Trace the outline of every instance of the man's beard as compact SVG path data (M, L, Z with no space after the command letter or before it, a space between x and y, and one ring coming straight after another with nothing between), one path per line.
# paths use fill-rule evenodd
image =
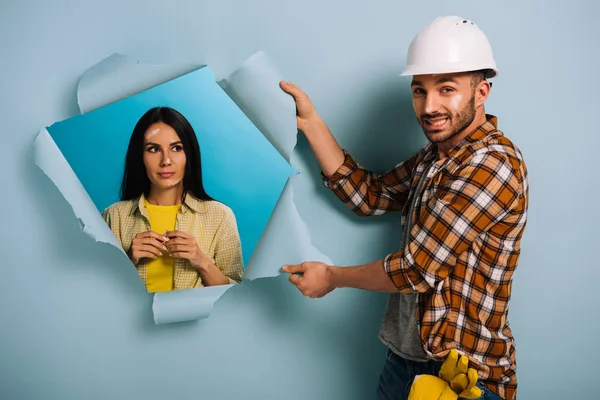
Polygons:
M471 96L469 101L462 110L461 110L454 116L447 114L425 114L421 115L421 119L419 121L424 133L431 143L440 143L450 139L464 130L472 123L475 118L476 111L475 108L475 96ZM450 125L447 131L443 133L425 129L425 119L442 118L448 118Z

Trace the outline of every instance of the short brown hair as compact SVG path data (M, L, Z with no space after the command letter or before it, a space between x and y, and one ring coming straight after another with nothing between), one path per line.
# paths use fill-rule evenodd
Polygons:
M471 84L472 88L474 88L482 81L486 79L489 72L489 70L487 69L483 69L481 70L472 71L471 74Z

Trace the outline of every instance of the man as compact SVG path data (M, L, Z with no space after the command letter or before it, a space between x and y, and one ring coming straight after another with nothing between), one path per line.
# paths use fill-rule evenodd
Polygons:
M528 200L527 170L519 149L497 129L497 118L486 113L484 107L492 86L487 79L496 76L498 72L487 37L473 22L457 17L441 17L432 22L415 37L409 48L406 69L401 75L412 75L411 89L415 114L429 142L419 153L381 176L360 167L348 152L341 149L305 93L292 84L281 82L282 89L293 96L296 102L298 127L306 136L322 169L324 183L358 215L378 215L392 211L402 211L403 241L399 251L369 264L342 268L313 262L284 266L283 270L291 274L289 279L305 296L322 297L337 287L350 287L390 293L379 337L389 350L378 388L379 398L405 399L416 374L438 374L441 363L452 348L466 356L477 370L484 399L516 399L516 362L514 341L508 320L508 313L513 277L520 253L520 243L526 223Z

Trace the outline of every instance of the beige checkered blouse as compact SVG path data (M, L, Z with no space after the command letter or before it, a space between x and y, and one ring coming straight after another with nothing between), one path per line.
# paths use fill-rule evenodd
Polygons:
M201 251L209 257L212 261L229 279L230 283L241 283L244 270L241 245L235 217L231 209L220 202L199 200L188 193L177 216L176 229L191 233L195 238ZM149 216L144 206L144 195L137 199L117 202L103 211L102 215L126 253L129 251L132 241L138 233L150 230ZM203 287L202 278L196 269L191 266L188 260L182 259L177 259L174 268L174 290ZM147 265L150 260L142 259L136 267L142 280L146 285L146 275Z

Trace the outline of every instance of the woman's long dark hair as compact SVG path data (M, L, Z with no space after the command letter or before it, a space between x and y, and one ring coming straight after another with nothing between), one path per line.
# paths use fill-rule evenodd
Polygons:
M182 203L187 193L191 193L195 197L202 200L213 200L206 192L203 186L200 149L194 129L186 118L176 110L168 107L157 107L149 110L141 117L135 126L130 139L125 161L124 173L121 188L121 200L131 200L139 197L143 194L148 197L150 189L150 181L147 175L143 160L144 142L144 136L149 127L156 123L161 122L173 128L181 140L183 149L186 156L186 163L184 171Z

